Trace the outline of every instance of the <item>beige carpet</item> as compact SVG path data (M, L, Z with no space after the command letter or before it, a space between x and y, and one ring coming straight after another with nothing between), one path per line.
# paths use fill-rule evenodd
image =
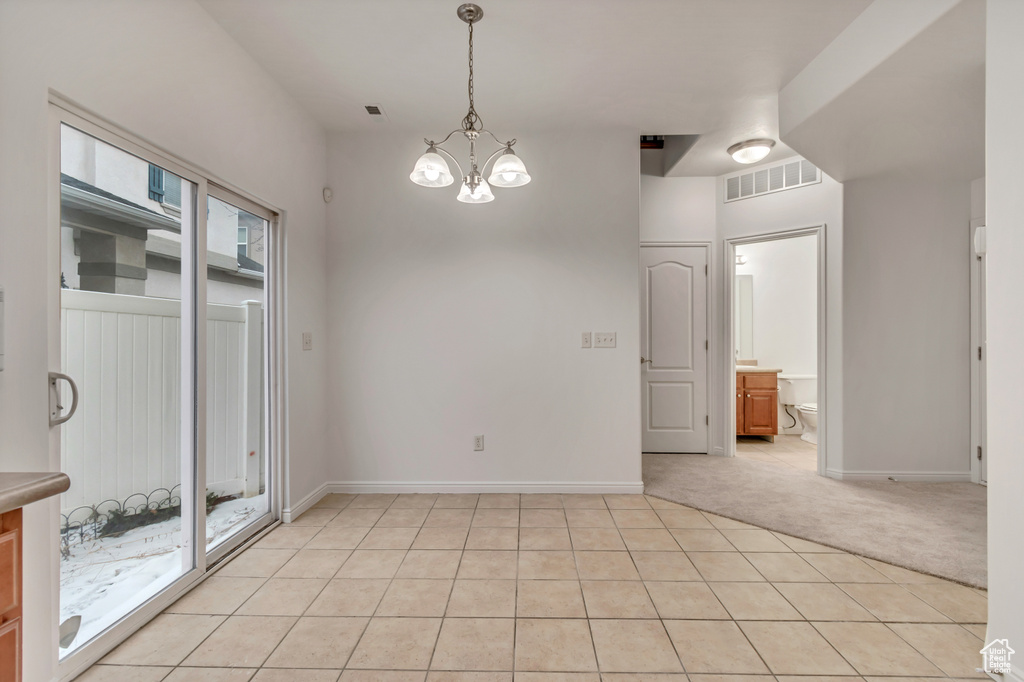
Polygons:
M647 494L864 556L977 587L987 588L986 523L986 488L971 483L843 482L787 467L752 460L701 455L647 454L643 455L643 478Z

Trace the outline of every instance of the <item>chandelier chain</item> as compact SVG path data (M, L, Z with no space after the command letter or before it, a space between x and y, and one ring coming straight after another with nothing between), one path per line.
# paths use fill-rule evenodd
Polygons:
M473 21L469 21L468 59L469 71L468 87L469 109L463 120L463 129L468 131L473 130L478 130L482 128L482 120L477 113L475 109L474 98L474 53L473 30Z

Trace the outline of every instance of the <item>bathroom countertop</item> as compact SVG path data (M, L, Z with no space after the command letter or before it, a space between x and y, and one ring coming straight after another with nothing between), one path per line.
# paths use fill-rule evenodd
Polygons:
M0 513L4 513L24 506L28 504L66 491L70 486L70 479L66 474L58 472L2 472L0 476Z
M736 373L775 373L777 374L783 371L780 369L769 368L757 366L748 366L736 365Z

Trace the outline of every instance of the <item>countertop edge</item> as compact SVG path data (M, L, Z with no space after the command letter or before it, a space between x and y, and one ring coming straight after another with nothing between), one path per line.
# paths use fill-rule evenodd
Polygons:
M58 472L0 472L0 513L5 513L32 503L62 493L70 488L70 479L66 474Z

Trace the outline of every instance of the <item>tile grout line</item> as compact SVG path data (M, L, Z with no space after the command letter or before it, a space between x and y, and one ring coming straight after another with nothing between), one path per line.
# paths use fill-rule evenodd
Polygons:
M289 635L292 632L303 616L300 614L295 621L283 636L263 660L257 667L257 672L252 676L255 676L259 671L263 669L265 663L270 660L270 659ZM328 579L323 588L319 591L317 595L303 610L303 614L309 609L316 600L323 592L330 583L330 579ZM350 508L351 504L357 498L353 497L344 507L340 508L339 512L331 520L340 516L342 512ZM335 576L341 569L341 567L345 565L352 557L355 551L354 548L335 572ZM321 531L327 527L326 523L320 531L319 531L308 541L304 544L309 544ZM288 562L274 573L275 574L284 568ZM301 549L301 548L296 551L296 556ZM273 574L267 581L273 578ZM292 558L293 560L295 555L294 554ZM339 678L340 680L340 673Z
M429 672L432 668L434 658L436 654L438 644L440 640L440 635L444 627L444 622L451 599L451 595L454 590L455 582L458 578L458 573L461 568L462 560L465 554L468 543L469 530L467 536L460 554L459 564L456 568L456 574L452 581L452 586L441 617L437 636L435 638L430 657L427 662L426 671L424 674L424 681L429 676ZM472 522L476 515L476 512L479 507L480 496L478 495L477 500L473 508L473 514L470 519L470 531L472 527Z
M596 639L594 635L592 622L582 586L582 578L579 568L579 562L574 548L573 553L574 561L577 571L577 582L579 586L581 599L583 602L584 610L588 631L591 637L592 648L594 653L595 667L600 680L602 671L600 659L597 652L596 643ZM607 511L612 520L613 526L618 534L621 542L625 548L625 541L622 537L616 521L610 510L607 506L607 500L602 496L602 501L604 505L604 510ZM570 533L570 544L574 547L574 543L573 545Z
M857 668L840 652L836 648L823 634L817 627L815 623L842 623L865 624L880 623L886 627L886 631L896 636L898 640L920 655L923 659L940 671L944 675L948 677L948 674L926 655L891 627L893 625L941 625L946 626L951 625L955 625L958 630L968 634L971 637L978 638L973 632L965 627L965 623L961 623L958 619L949 616L941 610L917 595L909 589L908 585L912 583L902 583L884 574L879 574L887 581L876 583L883 585L897 585L906 593L935 611L935 612L948 619L944 621L905 621L883 620L868 608L855 597L841 587L845 584L872 585L877 584L873 582L862 582L846 583L838 582L827 576L822 576L825 582L819 583L815 582L805 583L809 585L815 584L830 585L838 589L844 595L864 609L868 614L877 619L874 621L849 621L845 620L837 621L811 621L799 610L793 602L780 591L777 584L768 579L761 569L757 569L756 565L752 565L755 571L765 580L765 584L771 585L775 594L779 594L782 598L800 617L799 619L773 619L742 621L738 621L724 606L716 593L715 597L729 615L732 622L737 625L751 647L758 655L767 668L767 665L762 655L748 638L743 630L739 625L740 622L748 622L755 623L759 622L770 623L805 622L811 625L815 633L827 642L830 648L846 663L857 672ZM292 557L287 560L284 565L275 570L269 577L265 577L260 585L255 592L241 602L231 613L226 615L210 634L206 636L203 640L188 652L185 656L177 665L171 666L167 675L172 675L181 665L191 655L231 618L235 616L240 609L254 597L256 593L268 583L290 563L307 547L320 532L327 528L327 524L339 515L346 510L351 509L351 504L358 496L354 496L345 507L340 508L333 518L325 522L324 526L318 526L319 530L308 540L300 547L296 549ZM518 640L518 629L517 625L518 615L518 582L521 577L519 571L519 553L523 551L521 546L522 516L522 512L523 508L521 504L522 499L520 495L520 504L517 508L517 514L519 518L519 523L516 529L517 533L516 554L517 557L515 578L516 584L515 594L516 610L514 617L513 652L513 674L515 666L515 656L517 652ZM415 536L408 547L405 548L403 557L390 580L381 598L378 602L373 614L367 620L367 624L354 645L342 670L347 669L347 665L362 639L369 624L379 611L380 605L391 586L398 578L398 574L401 570L401 566L407 559L412 550L411 545L415 543ZM263 664L277 651L281 644L288 636L300 619L304 618L310 607L316 601L332 580L336 579L337 574L341 571L343 566L349 561L354 553L358 549L358 545L350 553L334 572L334 577L329 577L324 585L310 603L310 604L303 609L303 613L298 616L295 621L275 647L272 649L270 654L264 659ZM638 551L647 551L642 549L630 549L626 544L622 535L622 530L614 516L611 512L616 511L607 506L607 501L602 497L604 504L603 511L608 511L612 518L613 527L616 531L619 539L629 554L634 569L639 573L639 569L636 563L634 553ZM577 572L577 583L579 584L581 595L584 599L584 609L588 623L592 641L592 646L596 662L597 658L596 642L593 637L592 620L606 620L599 618L592 618L582 589L582 578L578 560L574 561ZM676 644L668 633L665 624L665 620L661 615L654 603L653 599L650 594L647 584L648 581L637 575L645 587L645 592L653 607L662 626L672 645L677 658L682 666L682 660L676 648ZM577 547L568 524L568 519L565 513L564 500L562 510L566 518L566 532L569 537L570 551L572 550L575 560L577 551L592 551L596 552L604 550L585 550L581 547ZM653 509L662 524L661 528L668 531L674 542L679 549L681 554L689 560L689 555L682 547L681 543L671 532L666 523L657 509ZM459 568L456 568L456 575L452 582L452 586L448 594L448 598L445 604L445 613L441 617L441 626L446 618L447 609L450 603L454 588L455 583L458 579L458 572ZM748 553L740 551L736 544L726 536L728 543L736 549L722 553L738 554L746 559L748 564L752 564L747 556ZM423 522L418 526L416 537L418 537L420 532L425 528L426 519L436 504L438 498L435 497L425 516ZM459 564L460 568L468 546L468 535L470 530L467 530L467 538L462 544L462 548L460 551ZM400 498L400 495L395 495L388 507L385 507L381 516L392 508L407 508L405 507L393 507ZM428 665L428 672L432 664L439 640L439 635L434 642L434 646L431 655L431 659ZM694 567L700 577L700 582L706 585L710 588L710 584L700 571ZM846 552L837 552L836 556L856 556L863 561L862 557ZM801 553L793 551L792 547L787 548L791 551L786 553L806 559ZM474 518L482 496L478 495L474 512ZM729 583L735 582L744 583L747 581L723 581ZM722 532L712 522L712 526L719 532ZM598 671L600 675L600 663L597 661ZM811 568L818 572L818 570L812 563ZM257 667L258 670L263 669L262 664ZM683 619L686 620L706 620L704 619ZM377 527L375 523L370 530ZM672 581L675 582L691 582L689 581ZM470 529L472 528L472 518L470 524ZM290 578L279 578L282 580L286 580ZM876 571L878 570L872 566L870 567ZM858 675L865 674L858 671ZM985 599L985 594L980 596ZM417 507L409 507L409 509L413 509ZM223 615L221 614L209 614L212 615ZM680 506L685 508L685 504ZM595 528L600 528L600 526L595 526ZM759 580L757 584L762 584ZM805 581L795 581L803 583ZM579 528L585 528L584 525ZM648 550L651 551L659 551L657 550ZM316 616L308 616L312 618ZM758 552L751 552L755 554Z
M272 575L264 579L264 583L251 595L247 598L237 607L232 612L232 613L225 616L224 620L219 623L217 627L212 631L205 638L189 651L190 652L184 656L178 664L174 665L172 669L168 674L168 676L171 674L180 667L182 667L182 665L188 658L190 656L195 653L198 648L202 646L203 642L204 643L226 623L227 623L229 619L233 617L234 613L235 613L250 599L255 595L255 593L259 591L259 589L262 589L263 585L267 585L266 584L274 574L270 574ZM269 659L269 658L273 653L276 649L278 645L279 647L280 642L277 643L279 644L275 646L263 661L264 662ZM257 670L262 667L262 663L256 666ZM295 623L294 622L290 628L289 628L288 632L290 632ZM252 547L248 549L252 549L256 548L256 545ZM235 557L232 561L236 560L239 557ZM161 612L161 615L166 612L166 610L163 612ZM296 623L298 622L298 618L296 618ZM288 633L286 631L285 636L286 637ZM282 642L284 638L285 637L282 637ZM276 574L277 571L273 572ZM298 550L296 550L297 554ZM281 568L283 568L282 564ZM269 537L269 533L268 536L266 537ZM279 569L276 570L280 570L280 568Z

